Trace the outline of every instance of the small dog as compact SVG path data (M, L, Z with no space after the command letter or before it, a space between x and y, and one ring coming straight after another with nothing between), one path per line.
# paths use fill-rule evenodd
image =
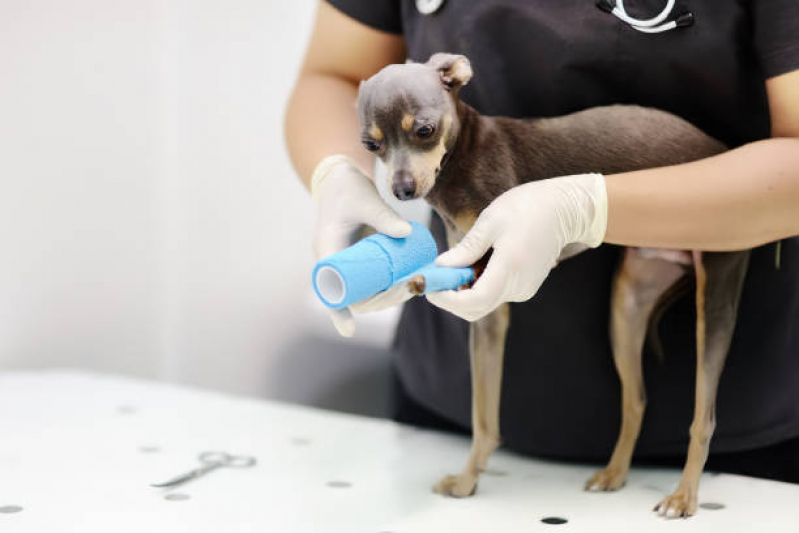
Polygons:
M591 172L607 174L678 164L723 153L725 146L674 115L648 108L618 105L599 107L556 118L520 119L482 116L458 98L459 89L468 83L474 73L466 56L435 53L427 62L388 66L359 86L358 108L363 145L385 163L391 191L400 201L424 197L446 224L449 247L455 245L473 225L479 213L499 195L517 185L534 180ZM624 486L647 401L643 385L641 356L648 325L676 286L690 275L696 277L697 339L697 367L695 409L686 464L677 490L654 507L662 517L690 516L696 512L698 486L714 428L717 387L734 328L750 251L723 253L674 251L628 248L613 279L610 329L614 359L622 386L622 420L619 438L607 467L588 479L586 490L612 491ZM461 474L445 477L433 487L436 492L455 497L471 496L475 491L479 473L485 469L489 456L500 443L499 408L504 346L509 320L508 303L470 326L473 444L468 462Z

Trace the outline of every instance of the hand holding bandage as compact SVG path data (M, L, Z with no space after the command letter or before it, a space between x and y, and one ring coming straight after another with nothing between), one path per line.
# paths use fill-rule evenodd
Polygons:
M311 180L311 192L317 207L317 219L314 234L314 250L317 260L326 257L347 247L352 234L362 225L369 225L379 232L397 238L407 237L411 232L411 228L379 195L373 183L365 173L361 171L352 159L341 155L335 155L326 158L317 165ZM354 332L354 321L352 311L347 306L339 309L329 309L330 316L338 332L344 336L352 336ZM399 293L390 295L382 294L380 299L371 303L385 307L403 302ZM388 296L400 298L395 302L387 298Z
M360 312L359 302L373 310L399 304L415 295L441 290L454 290L469 284L475 279L475 272L471 267L457 268L440 267L433 263L437 255L437 249L435 241L427 228L414 221L411 234L404 238L392 238L383 234L375 234L318 262L313 272L312 279L314 288L321 301L329 308L337 310L355 306Z
M600 174L584 174L536 181L517 186L503 193L481 212L474 225L459 243L436 260L436 265L454 267L472 264L489 250L494 250L484 273L471 289L463 291L446 291L431 293L426 297L431 303L469 321L479 320L503 303L525 301L534 295L559 259L566 256L564 252L569 245L600 246L606 230L608 204L604 177Z

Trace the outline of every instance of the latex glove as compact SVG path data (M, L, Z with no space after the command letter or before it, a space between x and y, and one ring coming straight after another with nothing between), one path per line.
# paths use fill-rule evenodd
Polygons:
M328 256L350 245L350 239L354 231L365 223L377 231L396 238L408 237L412 230L410 224L399 216L380 196L370 178L360 170L353 160L345 156L336 155L326 158L317 165L311 180L311 192L317 207L317 217L313 245L317 260ZM397 286L350 307L338 310L329 309L330 317L341 336L353 336L355 327L353 312L370 312L400 304L412 296L406 287Z
M469 321L479 320L505 302L518 302L527 300L535 294L567 245L577 242L594 248L602 243L607 223L607 197L604 177L600 174L586 174L531 182L515 187L496 198L479 216L472 228L456 246L436 259L436 263L442 266L460 267L474 264L493 246L493 252L484 272L471 289L459 291L444 291L426 295L431 303Z

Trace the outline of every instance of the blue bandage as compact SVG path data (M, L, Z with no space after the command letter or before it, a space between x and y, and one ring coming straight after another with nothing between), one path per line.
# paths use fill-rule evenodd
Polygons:
M456 268L436 266L433 262L422 267L399 281L398 283L408 282L411 278L421 275L425 279L424 293L448 290L455 290L473 281L475 277L474 269L470 267L462 267Z
M312 282L317 296L328 308L341 309L387 289L396 283L406 281L418 273L426 277L426 291L456 289L473 279L474 275L472 268L450 268L438 267L432 264L437 255L437 248L432 235L425 226L411 221L412 232L407 238L397 239L381 234L372 235L345 249L318 262L312 274Z
M435 241L427 228L420 224L411 221L412 232L408 237L400 239L392 238L382 234L374 234L345 249L318 262L313 272L313 282L316 293L325 305L334 309L340 309L367 298L387 289L397 281L434 260L437 254L437 249Z

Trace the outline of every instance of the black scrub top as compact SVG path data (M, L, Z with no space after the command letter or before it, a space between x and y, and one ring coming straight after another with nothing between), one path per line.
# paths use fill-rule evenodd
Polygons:
M594 0L497 0L485 1L447 0L432 16L419 13L414 0L329 0L338 10L378 30L404 34L409 59L422 63L434 52L464 53L471 60L475 76L460 96L482 114L521 117L556 116L595 106L622 103L656 107L683 117L731 147L771 136L764 79L799 68L799 0L713 0L677 1L675 15L690 9L696 21L692 26L657 34L643 34L595 6ZM512 305L501 401L501 431L504 445L519 451L554 457L606 459L614 446L620 422L620 385L613 363L608 334L610 283L620 248L604 245L558 265L531 301ZM718 394L716 431L711 451L734 451L767 445L799 435L799 238L783 242L780 269L776 268L774 243L753 251L740 307L738 323ZM415 400L434 412L467 428L471 422L467 323L417 297L405 305L393 348L400 379ZM645 349L644 367L648 404L637 448L638 456L685 453L693 411L695 367L695 317L692 297L684 298L669 309L659 327L666 358L661 362ZM650 18L663 9L666 0L626 0L625 7L633 18Z

